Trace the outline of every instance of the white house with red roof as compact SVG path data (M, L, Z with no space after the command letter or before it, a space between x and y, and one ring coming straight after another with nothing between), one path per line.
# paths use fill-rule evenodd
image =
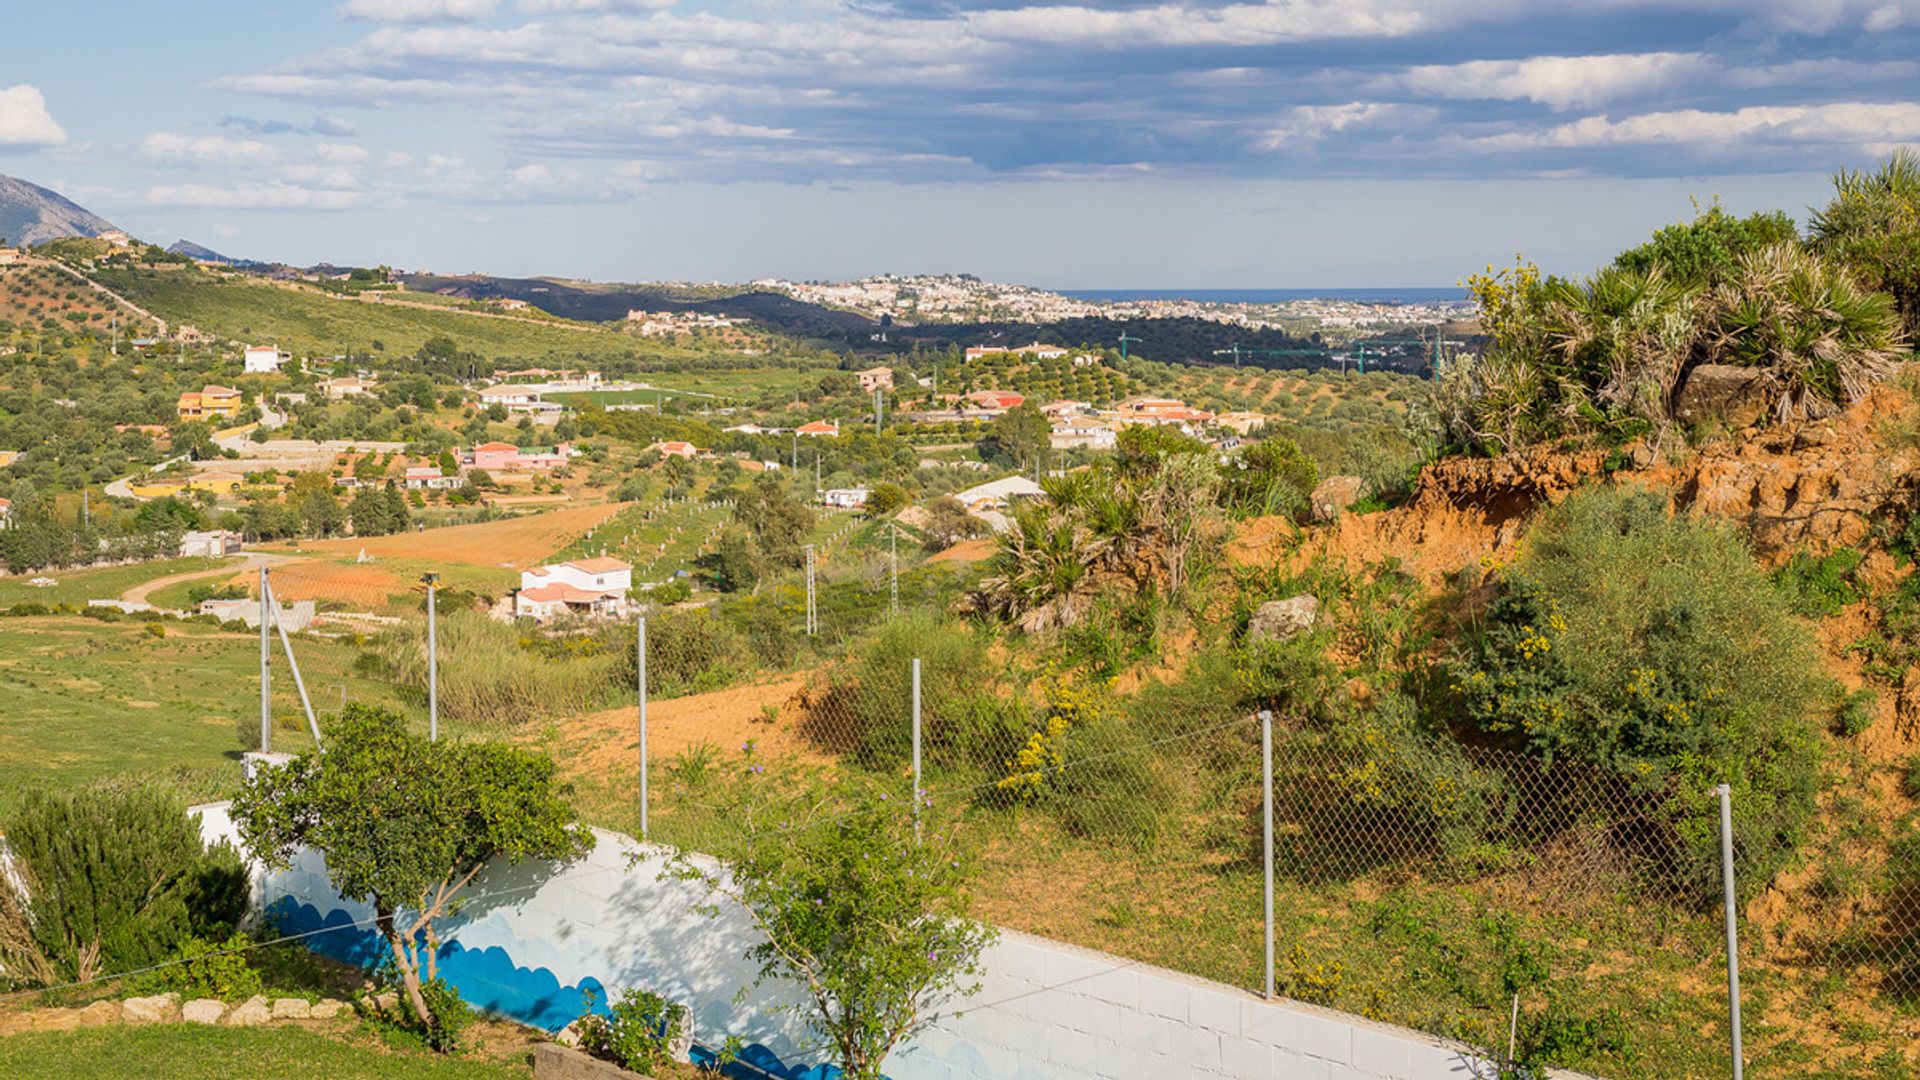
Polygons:
M243 368L246 373L262 374L278 372L280 368L290 357L276 346L248 346L244 351Z
M514 596L514 615L544 622L569 616L591 618L621 616L628 610L628 594L631 589L632 567L623 561L608 557L591 557L537 567L521 573L521 586Z
M667 440L653 443L646 447L645 451L657 453L664 457L678 457L691 460L701 452L693 443L679 440Z
M9 499L4 498L0 498L0 528L5 528L10 526L11 522L11 503Z
M812 437L838 437L839 429L837 422L818 420L800 426L794 430L797 435Z

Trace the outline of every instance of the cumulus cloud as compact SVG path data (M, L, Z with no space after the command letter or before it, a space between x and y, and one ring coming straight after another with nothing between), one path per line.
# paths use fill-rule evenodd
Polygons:
M1163 46L1225 45L1247 46L1329 38L1406 36L1429 25L1429 18L1409 4L1359 0L1274 0L1270 3L1229 5L1211 9L1186 3L1116 10L1077 6L1033 6L973 12L964 17L968 28L986 38L1057 43L1091 43L1107 46L1136 46L1144 41Z
M517 7L522 11L533 13L601 12L623 10L656 10L673 6L676 0L518 0Z
M168 132L155 132L145 137L139 145L140 153L150 160L164 163L243 166L269 164L279 157L272 147L261 141L216 135L194 136Z
M320 116L305 126L286 121L231 114L220 119L219 125L241 131L253 136L284 134L312 134L333 137L349 137L357 133L353 124L340 118Z
M19 84L0 90L0 147L47 147L63 145L69 140L67 134L49 113L43 95L37 87L29 84Z
M1715 66L1705 55L1695 52L1658 52L1654 53L1575 56L1541 56L1512 60L1480 60L1448 65L1415 66L1393 82L1419 95L1456 99L1527 100L1559 110L1594 107L1621 97L1654 94L1682 81L1710 73Z
M1373 102L1353 102L1335 105L1298 106L1291 109L1279 123L1266 131L1258 143L1262 148L1272 150L1316 141L1332 133L1358 126L1372 125L1402 112L1403 106Z
M343 17L375 21L398 22L468 21L486 18L494 14L498 6L497 0L345 0L337 10Z
M1719 144L1756 141L1774 141L1869 146L1920 138L1920 103L1839 102L1819 105L1757 106L1728 111L1690 109L1647 113L1615 119L1597 115L1538 131L1505 133L1479 139L1480 144L1495 148L1573 148L1643 144Z

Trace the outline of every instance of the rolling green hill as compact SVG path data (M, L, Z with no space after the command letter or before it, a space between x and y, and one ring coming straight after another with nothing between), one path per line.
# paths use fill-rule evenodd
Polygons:
M438 297L416 306L368 302L307 287L276 284L254 278L216 274L192 268L101 269L93 275L100 283L163 318L235 340L276 344L299 355L353 352L400 355L414 352L429 338L444 336L481 355L578 361L610 356L670 354L668 346L640 346L632 338L592 324L566 322L546 317L516 318L454 308Z

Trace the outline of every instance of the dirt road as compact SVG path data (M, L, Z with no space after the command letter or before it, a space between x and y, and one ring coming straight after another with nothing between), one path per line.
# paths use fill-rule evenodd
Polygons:
M147 603L154 592L178 583L206 578L230 577L240 573L257 570L261 566L274 566L301 560L285 555L257 552L214 568L171 575L151 580L128 589L121 594L120 600L132 603Z

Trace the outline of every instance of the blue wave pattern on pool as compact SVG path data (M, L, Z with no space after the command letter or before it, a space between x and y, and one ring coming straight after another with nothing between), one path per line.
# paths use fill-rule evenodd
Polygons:
M552 1032L560 1030L586 1011L590 993L595 1013L607 1014L606 993L600 981L589 976L573 986L564 984L549 969L517 966L504 948L494 946L472 951L455 942L446 942L438 949L437 964L439 974L476 1008ZM316 907L287 896L269 906L265 915L282 936L299 935L310 950L350 965L372 970L388 956L387 942L370 926L358 926L348 912L338 909L322 914ZM839 1080L843 1072L834 1065L790 1066L763 1045L755 1043L744 1048L733 1062L720 1067L721 1074L741 1080ZM695 1064L711 1064L718 1059L714 1050L697 1045L691 1056Z

